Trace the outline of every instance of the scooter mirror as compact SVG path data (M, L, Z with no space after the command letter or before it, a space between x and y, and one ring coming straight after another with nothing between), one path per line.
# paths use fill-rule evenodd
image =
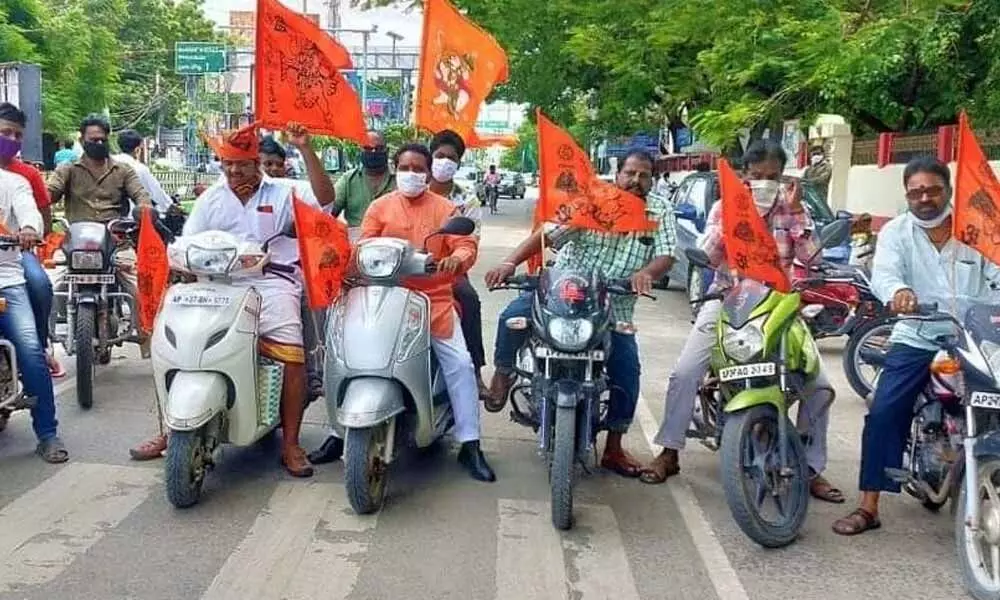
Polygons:
M711 262L709 256L703 250L695 248L689 248L685 250L685 255L691 264L701 268L711 268Z
M463 216L454 216L436 233L450 235L460 235L464 236L473 234L475 230L475 223L473 220Z

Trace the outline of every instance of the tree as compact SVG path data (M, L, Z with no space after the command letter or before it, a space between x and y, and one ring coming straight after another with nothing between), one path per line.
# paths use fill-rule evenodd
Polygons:
M533 172L538 170L537 142L537 127L534 121L527 118L517 130L518 145L502 154L500 165L502 169L524 172Z

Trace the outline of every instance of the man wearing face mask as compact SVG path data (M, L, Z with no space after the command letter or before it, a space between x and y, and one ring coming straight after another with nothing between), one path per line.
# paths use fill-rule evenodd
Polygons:
M832 167L830 163L827 159L825 149L822 141L818 140L812 143L809 153L809 160L810 164L803 174L803 180L808 182L813 185L823 200L827 201L830 180L832 175Z
M335 185L333 213L335 217L343 213L348 226L352 229L359 228L369 205L377 198L393 191L396 184L394 176L389 170L387 145L382 134L376 131L369 131L367 143L362 147L361 160L362 166L349 171L337 180Z
M956 315L964 315L972 302L1000 302L1000 269L977 252L952 237L951 175L947 166L932 157L917 157L904 168L903 179L908 211L892 219L880 230L874 258L872 277L872 291L898 313L915 313L919 303L937 303L942 312L954 308ZM890 347L862 433L859 485L861 495L857 509L833 524L834 532L850 537L880 527L879 504L881 492L900 493L900 484L886 477L886 469L900 469L916 400L930 378L929 367L939 348L938 336L953 334L953 327L946 323L923 323L902 321L896 324L890 338Z
M482 217L482 206L474 193L458 185L454 179L465 151L464 141L455 131L443 130L435 135L431 141L430 148L433 157L430 190L450 200L458 213L474 221L476 225L475 237L480 236ZM481 370L485 363L485 354L482 336L481 302L477 292L466 274L456 280L454 288L455 296L461 306L461 318L463 333L474 364L480 395L485 395L487 391L482 381Z
M645 470L641 478L644 483L659 484L680 471L679 453L685 446L687 429L692 419L698 387L709 367L712 349L716 341L716 328L722 301L716 300L703 304L669 379L663 421L654 441L664 449ZM752 191L758 210L770 227L776 243L780 262L790 279L794 278L793 261L808 262L818 248L812 237L813 223L801 203L801 190L794 182L790 188L779 183L788 158L780 145L770 141L758 141L751 144L743 158L745 180ZM811 476L810 493L819 500L835 503L844 503L844 495L822 476L826 466L827 450L828 409L834 398L834 390L823 372L821 364L812 392L800 407L798 418L800 430L807 430L810 440L806 454ZM722 201L715 203L708 216L705 231L698 245L707 253L714 264L720 264L726 260L721 219ZM713 294L731 287L731 277L718 272L708 293Z
M653 281L660 279L673 266L676 243L674 215L661 199L648 196L653 184L654 159L644 150L631 150L619 164L616 183L619 188L646 200L648 213L658 220L658 228L651 232L633 233L610 233L582 230L564 226L544 234L550 247L559 249L556 268L571 267L598 272L607 279L629 278L636 293L650 293ZM608 433L600 466L624 477L639 477L642 465L623 448L622 441L632 422L640 391L640 362L633 317L636 298L631 296L613 296L611 300L611 321L613 328L606 367L611 395L606 424ZM499 412L505 405L514 381L513 372L517 352L526 342L528 332L511 330L504 324L511 318L527 318L531 315L533 295L526 293L513 300L500 315L498 320L494 362L496 367L485 406L489 412ZM522 242L504 262L486 275L486 282L491 288L500 285L540 248L543 232L539 229Z
M479 399L472 362L463 337L459 319L454 307L452 284L447 278L431 277L411 284L427 295L431 303L431 333L433 349L439 361L451 401L455 419L454 438L462 445L457 459L473 479L486 482L495 481L496 477L480 448ZM422 247L426 238L439 229L455 214L454 206L445 198L427 189L432 160L430 151L423 144L409 143L400 148L394 157L397 191L376 199L369 208L362 224L361 239L384 236L407 240L417 247ZM468 271L477 258L478 242L474 236L442 236L443 249L436 254L438 273L460 275Z

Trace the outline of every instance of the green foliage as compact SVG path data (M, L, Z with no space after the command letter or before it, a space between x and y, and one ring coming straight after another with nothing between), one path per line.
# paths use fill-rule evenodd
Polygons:
M525 120L516 133L518 137L518 145L504 153L501 158L500 165L501 169L523 172L530 172L537 171L538 167L537 144L537 126L532 120Z

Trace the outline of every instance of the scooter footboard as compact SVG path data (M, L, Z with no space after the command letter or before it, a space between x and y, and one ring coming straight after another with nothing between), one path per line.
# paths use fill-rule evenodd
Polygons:
M225 410L227 405L228 389L225 377L220 373L200 371L179 371L172 379L167 399L163 407L164 421L171 430L182 431L196 430L208 422L215 416Z
M374 426L393 416L405 412L405 396L403 388L398 382L388 379L376 377L362 377L348 381L341 403L337 410L337 421L341 426L349 428L362 428Z

